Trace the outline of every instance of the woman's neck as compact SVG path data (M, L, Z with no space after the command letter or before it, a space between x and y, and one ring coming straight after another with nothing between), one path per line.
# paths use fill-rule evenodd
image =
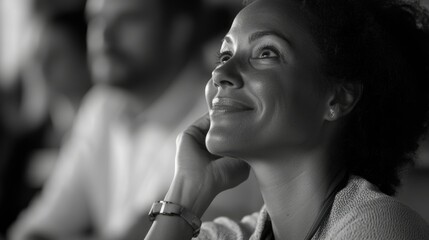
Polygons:
M280 159L265 159L262 161L253 161L250 163L258 181L262 195L272 222L273 229L276 239L301 240L305 238L318 216L326 199L331 191L335 188L337 184L335 180L341 167L336 164L332 164L328 158L322 156L328 156L318 151L304 154L298 154Z

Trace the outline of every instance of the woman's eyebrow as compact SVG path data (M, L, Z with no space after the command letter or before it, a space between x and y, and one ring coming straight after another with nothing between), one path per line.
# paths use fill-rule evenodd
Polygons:
M272 30L267 30L269 31L260 31L253 33L250 35L248 40L249 42L249 44L265 36L269 36L272 35L277 37L283 40L290 46L292 46L291 42L290 41L287 37L280 33L276 31Z
M264 31L261 31L255 32L250 35L248 39L249 44L263 37L268 36L273 36L277 37L281 39L285 42L292 48L293 45L289 39L285 36L277 31L273 30L268 30ZM227 35L221 40L222 44L223 42L232 43L232 41L231 37Z

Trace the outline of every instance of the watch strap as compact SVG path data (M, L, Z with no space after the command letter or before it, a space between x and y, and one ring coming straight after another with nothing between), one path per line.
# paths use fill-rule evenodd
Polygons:
M201 221L197 216L185 208L179 205L172 202L166 201L158 201L154 203L153 204L149 213L149 218L152 222L153 221L155 220L157 215L176 216L178 216L185 220L192 228L193 230L193 237L194 237L198 236L202 222Z

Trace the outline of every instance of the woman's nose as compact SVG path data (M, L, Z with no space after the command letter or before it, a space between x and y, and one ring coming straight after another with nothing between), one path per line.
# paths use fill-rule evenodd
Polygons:
M218 88L241 88L243 85L243 81L238 67L234 61L236 59L230 59L229 61L217 67L212 73L212 78L214 86Z

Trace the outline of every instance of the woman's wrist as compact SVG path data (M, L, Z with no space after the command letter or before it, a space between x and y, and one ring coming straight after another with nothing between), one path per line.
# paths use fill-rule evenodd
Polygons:
M181 205L200 218L204 213L216 195L209 190L213 189L204 182L206 181L198 181L194 180L188 176L181 176L176 175L173 180L167 193L164 200L172 202Z

